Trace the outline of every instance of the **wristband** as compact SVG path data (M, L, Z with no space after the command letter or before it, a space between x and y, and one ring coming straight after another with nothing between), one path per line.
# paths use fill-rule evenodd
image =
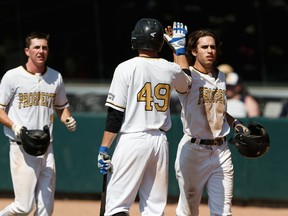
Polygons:
M109 148L104 146L100 146L99 151L99 153L102 152L108 153Z
M235 119L232 124L232 126L234 129L237 123L238 125L239 121L236 119Z
M175 52L177 56L181 55L185 55L186 54L186 50L184 46L183 48L180 48L175 51Z

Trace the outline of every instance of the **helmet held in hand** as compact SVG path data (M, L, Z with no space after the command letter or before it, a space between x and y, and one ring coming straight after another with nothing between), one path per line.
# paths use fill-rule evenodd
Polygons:
M254 121L250 123L249 122L248 128L251 132L249 134L245 134L235 133L234 137L235 143L236 141L235 145L239 153L244 156L250 158L258 158L262 156L268 152L270 145L270 139L268 134L264 127L258 123Z
M43 128L43 130L36 129L32 130L28 130L24 125L21 129L20 138L21 138L21 142L26 153L27 153L33 156L39 156L45 154L49 146L50 142L50 133L49 128L46 124Z

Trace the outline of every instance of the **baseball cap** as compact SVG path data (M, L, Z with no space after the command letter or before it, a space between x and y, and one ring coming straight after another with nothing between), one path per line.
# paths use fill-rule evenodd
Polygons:
M226 75L234 71L234 69L231 65L224 63L225 64L220 64L217 68Z
M226 84L229 85L234 86L238 84L239 82L239 76L238 74L234 72L231 72L227 74L226 79Z

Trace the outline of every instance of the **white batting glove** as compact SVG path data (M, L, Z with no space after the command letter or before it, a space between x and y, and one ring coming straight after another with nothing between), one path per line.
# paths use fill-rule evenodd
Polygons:
M167 32L167 30L165 35L164 33L164 38L170 46L171 47L173 48L177 56L178 55L185 55L186 51L185 47L186 43L186 35L188 31L187 28L187 26L182 23L178 22L173 22L173 27L172 32Z
M250 134L250 130L239 121L236 119L235 119L232 125L233 126L236 133L243 134L247 135Z
M12 127L12 129L14 133L16 138L20 139L20 135L22 126L20 125L13 124Z
M65 122L65 124L68 130L72 132L76 130L77 126L77 124L74 118L72 116L68 118L67 118Z

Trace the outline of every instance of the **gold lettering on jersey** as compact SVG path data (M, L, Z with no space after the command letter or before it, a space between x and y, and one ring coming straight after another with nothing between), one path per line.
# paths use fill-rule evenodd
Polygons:
M226 90L220 89L211 89L206 87L202 87L200 88L199 89L199 94L198 105L199 105L203 106L204 110L204 115L206 116L210 129L214 136L218 136L221 131L223 126L226 101Z
M31 92L29 93L20 93L18 94L19 102L18 108L20 109L35 106L42 106L46 107L53 108L56 94L55 93L41 92Z
M154 91L155 97L160 101L157 103L155 103L155 108L156 106L157 111L164 112L168 109L170 101L170 96L171 88L169 84L163 84L163 83L155 86Z
M137 102L145 102L145 110L148 111L152 111L153 108L152 103L154 100L152 94L152 90L151 83L149 82L147 82L141 89L138 93L137 96Z
M158 112L166 112L169 107L171 88L169 84L161 83L159 83L153 88L151 83L147 81L138 93L137 96L137 102L144 102L145 104L145 110L148 111L152 111L153 109L153 104ZM154 97L153 94L153 90L154 92Z
M226 105L225 94L226 96L226 91L222 89L212 89L205 87L201 87L200 86L199 91L198 106L201 102L205 104L206 103L220 103L224 105Z

